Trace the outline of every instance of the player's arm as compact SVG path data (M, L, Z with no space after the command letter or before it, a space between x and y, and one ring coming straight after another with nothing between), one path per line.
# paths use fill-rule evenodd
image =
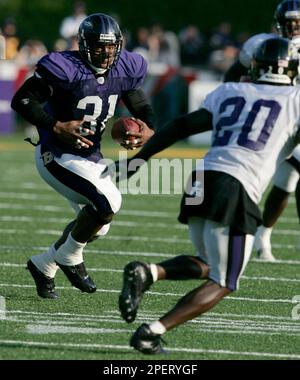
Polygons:
M59 121L43 109L43 104L50 99L53 94L53 90L44 79L34 76L25 81L13 97L11 104L12 109L18 113L27 121L31 124L47 130L53 130L61 141L65 143L86 148L94 144L91 141L81 136L81 131L91 134L95 133L87 129L80 130L83 121L79 120L75 120L64 122Z
M204 132L212 129L212 114L202 107L201 109L175 119L167 124L157 131L138 153L133 158L142 159L146 161L152 156L172 145L178 141L186 138L192 135Z
M44 111L42 104L48 100L49 100L52 95L52 90L50 86L42 79L33 76L25 81L23 85L19 89L14 96L12 100L11 105L12 109L18 113L27 121L31 124L46 129L53 129L57 121L53 116Z
M240 79L248 75L248 70L245 66L241 64L239 60L232 64L232 65L227 71L224 76L223 82L240 82Z
M140 167L140 166L152 156L170 146L176 142L192 135L210 130L213 128L212 123L212 114L204 108L199 110L185 115L175 119L172 121L166 124L156 132L136 155L129 160L119 161L115 162L115 167L118 173L117 179L118 181L132 176ZM125 175L123 171L125 166L126 168Z
M140 126L141 133L137 133L129 132L129 136L136 137L136 142L132 144L132 140L128 141L128 143L124 145L127 149L132 149L140 147L144 145L154 133L155 125L155 115L152 107L147 99L146 95L142 89L135 89L126 92L123 94L122 99L125 105L129 111L133 116Z

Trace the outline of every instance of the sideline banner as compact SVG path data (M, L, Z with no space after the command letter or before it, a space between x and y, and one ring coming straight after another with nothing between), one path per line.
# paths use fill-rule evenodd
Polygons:
M10 104L14 93L16 73L16 67L15 63L9 60L0 59L0 133L4 133L7 134L12 133L15 129L15 119L13 111L11 109Z

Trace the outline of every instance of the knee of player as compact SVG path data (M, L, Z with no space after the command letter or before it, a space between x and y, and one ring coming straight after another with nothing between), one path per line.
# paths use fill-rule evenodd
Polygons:
M111 202L112 209L114 213L116 213L120 210L122 203L122 196L120 192L119 191L115 193L113 199L109 202Z
M99 213L98 217L100 221L103 226L106 225L110 224L112 221L114 214L115 213L112 212L108 213Z
M90 216L94 220L101 226L107 225L111 223L112 219L113 219L114 213L110 207L100 207L98 208L91 204L85 206L85 210Z
M106 235L109 231L110 227L110 223L108 224L103 225L95 235L90 239L89 239L87 243L90 243Z

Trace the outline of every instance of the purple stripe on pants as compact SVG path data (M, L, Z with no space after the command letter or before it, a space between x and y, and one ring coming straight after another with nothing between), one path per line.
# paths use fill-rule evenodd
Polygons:
M245 235L239 236L230 236L229 246L227 270L227 287L231 290L236 290L237 284L236 284L242 268L244 260L245 239Z

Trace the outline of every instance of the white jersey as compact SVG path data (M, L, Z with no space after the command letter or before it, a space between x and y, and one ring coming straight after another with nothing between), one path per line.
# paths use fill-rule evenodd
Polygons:
M202 106L213 115L213 124L212 145L204 160L204 169L224 172L238 179L243 185L248 194L253 201L258 203L262 195L279 164L291 154L296 144L296 135L298 131L300 122L300 88L291 86L281 86L246 83L225 83L207 96Z

